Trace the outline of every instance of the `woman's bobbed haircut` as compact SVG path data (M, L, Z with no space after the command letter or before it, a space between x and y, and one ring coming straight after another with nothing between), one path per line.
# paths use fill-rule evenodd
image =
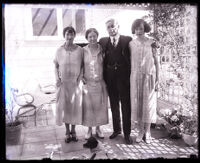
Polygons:
M73 35L76 35L76 31L75 30L72 26L67 26L69 27L65 27L63 30L63 37L65 37L66 32L73 33L75 34Z
M145 21L142 19L136 19L133 23L131 28L132 34L135 34L135 29L138 28L142 23L144 26L144 32L146 33L150 32L151 28L149 24Z
M86 31L85 36L85 37L87 40L89 33L93 32L97 34L97 38L99 34L98 31L94 28L90 28Z

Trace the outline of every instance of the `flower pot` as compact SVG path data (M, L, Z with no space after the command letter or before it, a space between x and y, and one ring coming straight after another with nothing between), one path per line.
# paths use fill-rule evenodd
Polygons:
M192 146L196 144L198 139L198 137L196 136L194 136L182 133L182 137L184 141L187 145Z
M169 137L173 139L180 139L181 137L181 132L179 128L175 126L173 126L167 123L168 124L164 124L165 127Z
M6 125L6 144L9 145L14 145L19 144L19 143L21 139L22 123L19 123L15 125Z

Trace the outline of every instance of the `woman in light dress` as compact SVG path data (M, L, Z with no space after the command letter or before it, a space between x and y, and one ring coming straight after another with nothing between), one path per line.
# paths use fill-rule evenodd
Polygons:
M103 54L101 46L97 42L98 35L98 31L93 28L89 28L86 32L85 36L89 43L88 45L83 48L84 49L83 66L83 80L84 84L83 95L83 125L87 126L88 127L88 131L86 135L85 134L85 139L88 139L92 134L92 127L96 127L96 133L97 137L102 138L104 138L104 136L101 130L100 131L100 126L108 124L108 97L105 83L103 79Z
M151 28L143 19L138 19L133 22L132 27L132 33L136 35L136 39L133 39L129 44L130 49L131 53L131 75L130 79L131 87L131 97L132 121L138 121L139 127L139 133L136 139L136 142L141 142L144 137L146 142L147 143L151 143L151 134L150 129L151 123L156 123L156 107L157 101L156 92L158 84L158 62L155 48L155 44L153 40L145 36L145 33L150 32Z
M83 52L83 49L79 46L73 43L76 33L73 27L66 27L63 31L63 35L65 39L65 43L60 47L57 50L56 55L54 60L55 66L55 73L57 90L56 113L56 124L61 126L63 121L64 122L66 127L66 137L65 142L69 143L71 141L79 141L76 137L75 126L79 124L82 124L82 93L80 88L79 85L81 77L81 72ZM64 112L64 117L63 115Z

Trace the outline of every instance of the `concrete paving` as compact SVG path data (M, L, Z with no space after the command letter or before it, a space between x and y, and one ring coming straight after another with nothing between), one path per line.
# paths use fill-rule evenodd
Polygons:
M26 125L23 129L21 139L18 145L6 145L6 155L7 159L12 160L39 160L47 158L51 158L52 160L89 159L93 153L89 149L83 148L83 145L86 141L84 137L87 131L87 127L81 125L77 125L76 128L77 136L79 140L76 142L64 143L65 135L65 126L56 126L54 113L51 106L49 104L37 113L37 126L34 126L34 122L31 118L27 119ZM110 109L109 110L109 124L105 125L101 127L105 137L104 139L97 139L102 146L102 150L98 151L95 159L141 159L164 158L168 159L181 158L188 158L192 155L198 156L198 146L189 146L184 143L182 139L170 139L165 129L159 126L151 129L152 135L152 144L147 144L143 141L140 143L136 143L135 140L138 133L137 125L132 125L131 136L133 140L133 144L129 145L125 144L123 133L114 139L109 139L109 137L112 133L112 119ZM95 132L93 129L93 134L95 137Z

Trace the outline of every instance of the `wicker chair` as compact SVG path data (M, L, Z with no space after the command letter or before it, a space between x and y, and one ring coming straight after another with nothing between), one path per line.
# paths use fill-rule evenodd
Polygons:
M16 118L19 119L22 117L31 117L33 116L34 117L35 127L36 125L36 106L32 104L34 100L34 97L29 93L17 94L18 90L13 88L11 88L11 91L13 95L14 100L18 106L20 106L18 110Z
M39 89L35 92L39 92L38 94L30 93L17 94L18 90L12 88L11 90L13 94L14 99L16 103L16 104L20 106L19 110L18 108L17 117L18 119L28 117L34 117L34 123L36 127L37 123L36 125L37 116L37 112L42 109L45 104L50 104L54 102L55 102L55 98L49 98L49 96L47 95L54 94L55 92L55 86L53 85L47 85L42 87L39 85ZM39 102L35 99L41 99ZM50 88L52 89L49 89Z

